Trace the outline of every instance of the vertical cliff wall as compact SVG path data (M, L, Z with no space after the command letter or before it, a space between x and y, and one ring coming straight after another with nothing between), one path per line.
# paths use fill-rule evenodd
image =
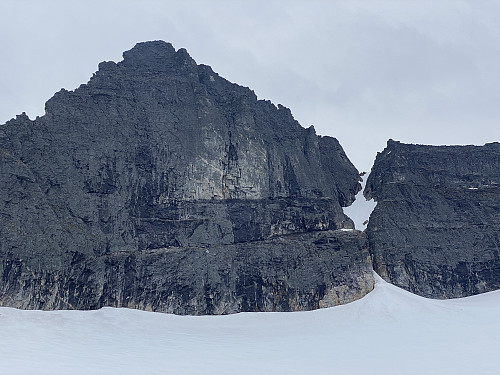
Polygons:
M463 297L500 288L500 143L492 143L481 146L432 146L412 145L389 141L384 151L378 154L365 188L364 195L377 201L366 230L375 271L387 280L410 291L425 296L439 298Z
M366 241L359 232L343 233L338 230L352 227L352 221L343 214L342 207L350 204L360 187L358 173L335 138L317 136L313 128L303 129L287 108L258 99L250 89L228 82L206 65L197 65L184 49L176 50L169 44L161 41L136 44L119 63L103 62L89 82L72 91L62 90L47 102L45 115L32 121L24 114L0 126L0 261L0 304L28 308L97 308L104 305L136 307L168 312L198 314L246 311L309 309L352 301L371 290L373 281Z

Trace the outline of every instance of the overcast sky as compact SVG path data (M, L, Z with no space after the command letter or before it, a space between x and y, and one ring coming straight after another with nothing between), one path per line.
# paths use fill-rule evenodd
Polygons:
M198 63L208 64L223 77L254 90L259 97L290 108L296 119L304 126L314 125L318 134L337 137L358 169L369 171L377 151L382 151L388 138L415 143L440 144L482 144L500 139L500 1L295 1L291 0L239 1L179 1L1 0L0 7L0 124L24 111L32 118L44 114L44 102L62 87L71 90L88 81L101 60L121 61L121 53L141 41L161 39L172 43L176 49L184 47Z

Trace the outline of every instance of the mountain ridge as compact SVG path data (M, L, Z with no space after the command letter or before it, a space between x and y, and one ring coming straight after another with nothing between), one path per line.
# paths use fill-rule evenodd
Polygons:
M378 154L364 190L365 198L378 201L365 232L356 231L352 221L343 211L361 189L359 173L335 138L317 135L313 127L303 128L286 107L258 99L253 91L224 79L207 65L198 65L184 49L176 50L169 42L142 42L124 53L122 62L103 62L88 82L71 91L62 89L46 102L46 115L32 120L24 113L0 126L0 305L34 309L96 309L106 305L192 315L237 313L243 311L289 311L317 309L355 301L374 288L372 269L397 286L426 297L455 298L500 288L499 190L500 150L498 142L477 146L431 146L404 144L390 139L385 150Z

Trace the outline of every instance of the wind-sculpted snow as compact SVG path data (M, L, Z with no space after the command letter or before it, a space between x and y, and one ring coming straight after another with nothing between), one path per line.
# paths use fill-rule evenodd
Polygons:
M350 304L308 312L280 313L245 313L226 316L190 317L123 309L106 308L95 311L22 311L9 308L0 308L0 374L123 374L213 374L329 374L418 375L424 374L489 375L498 374L497 350L500 339L500 322L498 318L500 307L500 291L461 299L440 301L416 296L383 281L379 278L373 291L363 298Z

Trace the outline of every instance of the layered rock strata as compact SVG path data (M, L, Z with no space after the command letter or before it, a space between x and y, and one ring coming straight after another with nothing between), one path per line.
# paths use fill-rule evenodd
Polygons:
M374 198L377 202L366 230L375 271L388 281L422 296L438 298L462 297L500 288L500 143L492 143L481 146L428 146L404 144L390 140L383 152L378 154L365 188L364 194L367 199Z
M4 284L2 304L30 309L94 309L104 306L126 307L180 314L225 314L246 311L287 311L308 310L337 305L357 299L373 288L373 281L368 275L369 254L366 240L356 232L328 231L319 231L303 234L280 236L262 241L207 247L173 247L131 252L126 251L110 253L97 257L86 256L76 253L64 269L33 269L29 261L14 259L4 261Z
M0 304L26 308L98 308L102 306L125 306L187 314L210 314L243 311L284 311L310 309L348 302L366 294L372 287L371 264L362 233L345 233L338 230L353 227L352 221L343 214L342 207L351 204L360 187L358 173L335 138L317 136L313 127L303 129L288 109L259 99L247 88L228 82L206 65L197 65L184 49L176 51L170 44L159 41L141 43L125 53L123 62L103 62L89 82L72 91L62 90L47 102L45 115L32 121L24 114L0 126Z

